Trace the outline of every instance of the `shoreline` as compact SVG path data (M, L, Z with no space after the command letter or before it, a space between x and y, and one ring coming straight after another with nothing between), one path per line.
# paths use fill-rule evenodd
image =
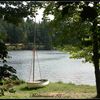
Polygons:
M9 99L34 99L34 98L39 99L37 98L42 99L42 98L45 99L62 99L60 98L69 99L91 99L95 98L96 94L96 88L95 86L83 85L76 85L71 83L67 84L69 83L56 82L54 83L48 83L50 84L45 87L40 88L36 89L27 89L27 83L22 83L19 85L17 85L13 87L16 91L15 93L10 93L7 91L5 92L5 96L0 96L0 98Z

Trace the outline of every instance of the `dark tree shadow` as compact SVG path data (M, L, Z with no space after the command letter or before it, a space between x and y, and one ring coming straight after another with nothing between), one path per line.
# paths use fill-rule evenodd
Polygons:
M100 99L99 97L95 96L95 97L89 99Z
M43 87L35 88L28 88L27 86L22 88L19 90L26 91L37 90Z

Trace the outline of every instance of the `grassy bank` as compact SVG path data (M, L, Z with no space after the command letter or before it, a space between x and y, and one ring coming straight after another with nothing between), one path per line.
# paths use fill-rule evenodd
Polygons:
M15 93L10 93L9 91L5 91L4 96L0 96L0 99L18 99L16 98L21 99L34 99L38 98L39 99L57 98L61 99L59 98L74 99L85 99L90 98L90 99L95 97L96 95L96 90L95 86L81 85L76 85L69 83L69 84L58 82L56 83L51 83L47 86L42 88L29 90L28 88L27 90L27 84L25 83L18 85L17 85L13 87L16 91Z

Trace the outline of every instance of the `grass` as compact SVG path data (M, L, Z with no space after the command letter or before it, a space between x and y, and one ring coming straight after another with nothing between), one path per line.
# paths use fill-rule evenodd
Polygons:
M95 86L83 85L77 85L70 83L69 84L60 82L55 82L57 83L51 83L47 86L42 88L36 89L27 89L27 84L25 83L18 85L17 85L13 87L16 91L15 93L10 93L9 91L5 91L4 96L0 96L0 99L46 99L50 98L48 99L53 98L53 99L57 98L72 99L90 99L95 97L96 95L96 90Z

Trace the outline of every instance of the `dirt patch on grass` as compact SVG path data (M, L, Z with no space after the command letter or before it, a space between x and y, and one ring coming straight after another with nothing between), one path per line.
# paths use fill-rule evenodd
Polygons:
M84 98L82 99L87 98L93 97L97 94L91 93L59 93L55 92L57 93L53 92L55 93L51 92L53 93L36 93L32 94L31 98L32 97L45 97L43 98L48 97L61 98L73 98L75 99Z
M32 97L63 97L67 94L63 93L36 93L32 94Z

